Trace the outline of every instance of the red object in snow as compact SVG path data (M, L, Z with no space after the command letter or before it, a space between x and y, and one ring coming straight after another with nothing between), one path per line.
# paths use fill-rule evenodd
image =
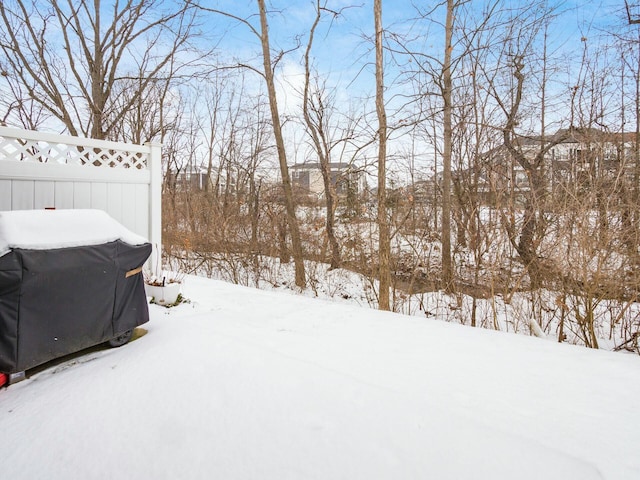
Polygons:
M8 380L8 376L6 374L2 373L0 373L0 387L1 387L6 384Z

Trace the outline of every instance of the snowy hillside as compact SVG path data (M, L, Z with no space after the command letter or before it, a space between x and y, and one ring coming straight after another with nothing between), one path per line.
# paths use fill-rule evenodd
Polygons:
M640 479L640 408L640 357L599 351L547 341L279 293L256 290L197 277L187 277L184 293L192 302L169 310L151 305L152 318L132 343L119 349L90 351L37 372L29 379L0 392L0 426L1 478L16 480L45 479L428 479Z

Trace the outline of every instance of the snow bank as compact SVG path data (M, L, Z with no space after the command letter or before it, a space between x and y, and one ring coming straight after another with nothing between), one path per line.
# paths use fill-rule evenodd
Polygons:
M146 239L130 231L102 210L84 209L65 209L61 210L29 210L7 211L0 212L0 256L6 254L10 249L17 248L41 250L82 246L97 245L113 241L120 240L131 245L138 245L146 243Z
M143 327L147 333L120 349L93 350L50 366L0 393L2 477L14 480L87 478L94 479L235 479L296 480L304 479L395 480L399 479L476 480L637 480L640 476L640 412L638 408L640 357L591 350L524 337L273 292L267 292L190 276L186 278L183 292L192 302L168 310L151 304L151 322Z

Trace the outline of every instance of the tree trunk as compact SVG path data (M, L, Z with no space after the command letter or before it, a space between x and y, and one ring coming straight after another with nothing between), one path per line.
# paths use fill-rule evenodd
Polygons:
M377 219L379 234L379 310L390 310L390 288L391 284L390 265L390 232L386 209L386 156L387 122L384 100L383 40L382 13L381 0L374 0L375 41L376 63L376 109L378 120L378 168Z
M525 202L522 225L519 240L515 244L515 232L511 232L509 236L512 241L521 261L526 268L530 278L531 288L536 289L542 286L543 276L543 264L539 256L538 247L544 235L546 227L542 222L544 216L547 191L544 170L544 162L546 154L555 146L567 139L569 135L568 131L546 140L543 134L539 149L531 160L519 146L514 132L517 122L517 117L521 104L525 77L523 71L525 66L522 56L514 58L514 70L513 74L517 81L512 104L507 115L507 121L503 131L504 145L513 158L523 169L527 174L530 188L524 192ZM512 188L516 179L512 179Z
M530 189L526 194L525 206L523 216L523 222L519 240L516 249L521 259L529 274L532 289L539 289L542 285L542 271L537 251L537 247L538 213L541 209L540 200L544 192L544 183L542 177L538 171L531 170L526 173L529 173Z
M443 88L442 92L444 105L443 112L443 130L444 135L443 148L443 177L442 206L443 210L442 221L442 264L443 286L446 292L454 291L453 278L453 269L451 251L451 168L452 146L452 88L451 65L453 20L455 6L453 0L447 0L445 51L443 69Z
M104 139L103 124L103 120L102 116L105 105L103 90L104 75L103 66L103 57L101 47L101 37L100 0L94 0L95 23L94 36L94 61L89 65L90 69L91 85L91 100L90 105L92 118L91 133L91 137L97 139Z
M330 269L340 268L341 260L340 247L335 232L335 212L337 204L337 195L331 178L330 165L331 161L330 157L331 149L328 143L326 130L322 120L324 116L324 111L322 99L314 109L316 116L316 122L311 118L310 107L314 106L310 96L310 54L316 28L321 20L321 7L319 1L316 5L316 17L310 31L309 40L305 53L305 79L303 105L303 114L306 125L313 142L320 165L323 179L326 210L326 233L331 252L330 259ZM317 95L322 97L323 89L318 89Z
M295 283L299 288L304 288L306 283L303 252L295 210L292 187L287 162L286 153L278 109L273 70L271 59L266 10L264 0L257 0L260 14L261 34L261 39L263 58L264 74L267 86L271 114L282 181L288 223L292 244L292 252L295 265Z
M341 258L340 247L335 232L335 211L337 206L335 189L331 182L329 167L329 161L325 155L320 156L324 183L326 207L326 232L331 251L330 262L330 269L335 269L340 267L341 263Z

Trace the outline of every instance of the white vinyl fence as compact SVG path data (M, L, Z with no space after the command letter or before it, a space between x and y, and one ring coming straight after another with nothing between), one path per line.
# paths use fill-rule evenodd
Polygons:
M0 210L23 210L51 208L62 209L102 209L132 231L148 239L154 246L151 263L154 267L158 256L155 248L161 246L161 146L157 144L136 145L43 133L4 127L0 127Z

